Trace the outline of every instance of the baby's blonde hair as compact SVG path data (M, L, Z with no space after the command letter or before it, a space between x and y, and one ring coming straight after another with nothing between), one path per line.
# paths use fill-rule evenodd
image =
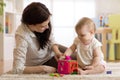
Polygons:
M82 25L88 25L89 30L95 32L96 31L96 27L95 24L92 19L91 19L87 17L83 17L83 18L79 20L75 27L76 32L78 32L76 31L80 29L84 26Z

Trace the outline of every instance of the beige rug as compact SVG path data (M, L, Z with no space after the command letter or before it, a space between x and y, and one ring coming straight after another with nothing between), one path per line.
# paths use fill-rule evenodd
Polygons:
M23 74L19 75L7 74L3 74L0 76L0 80L120 80L120 63L111 63L107 64L107 70L105 73L100 74L90 75L65 75L62 77L54 77L48 75L50 74L43 74L45 75L41 74ZM106 73L107 71L111 71L113 73L109 74Z
M2 75L0 78L0 80L120 80L120 74L116 75L111 74L109 75L104 74L106 75L81 75L83 76L79 75L66 75L62 77L52 77L48 75L42 75L36 74L22 75L12 75L8 74L10 75Z

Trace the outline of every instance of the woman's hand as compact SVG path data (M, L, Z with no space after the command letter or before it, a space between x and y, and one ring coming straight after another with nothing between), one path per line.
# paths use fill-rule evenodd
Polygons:
M56 68L49 66L43 66L43 71L47 73L52 73L56 72Z
M59 60L64 60L65 58L64 54L63 56L60 57Z
M58 61L61 57L61 55L62 57L64 53L59 53L55 55L55 59Z

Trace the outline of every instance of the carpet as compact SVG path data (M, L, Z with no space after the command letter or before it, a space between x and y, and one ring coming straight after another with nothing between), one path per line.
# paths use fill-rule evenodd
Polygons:
M2 75L0 78L0 80L120 80L120 75L119 74L117 75L109 74L111 75L104 74L106 75L66 75L62 77L53 77L46 74L46 75L32 74L31 74L27 75L29 74L23 75L24 74L20 75L16 75L8 74L6 75Z
M49 76L49 74L13 74L15 75L11 74L3 74L0 76L0 80L120 80L120 66L119 68L120 64L120 63L109 63L107 64L107 68L106 72L105 72L101 74L87 75L65 75L62 77L57 77ZM112 73L108 74L106 73L110 71L110 72Z

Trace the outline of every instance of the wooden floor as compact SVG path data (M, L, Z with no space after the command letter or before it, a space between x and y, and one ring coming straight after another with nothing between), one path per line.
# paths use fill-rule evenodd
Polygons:
M13 62L12 60L8 60L4 61L0 61L0 74L2 74L7 72L11 70L12 70L12 66Z

